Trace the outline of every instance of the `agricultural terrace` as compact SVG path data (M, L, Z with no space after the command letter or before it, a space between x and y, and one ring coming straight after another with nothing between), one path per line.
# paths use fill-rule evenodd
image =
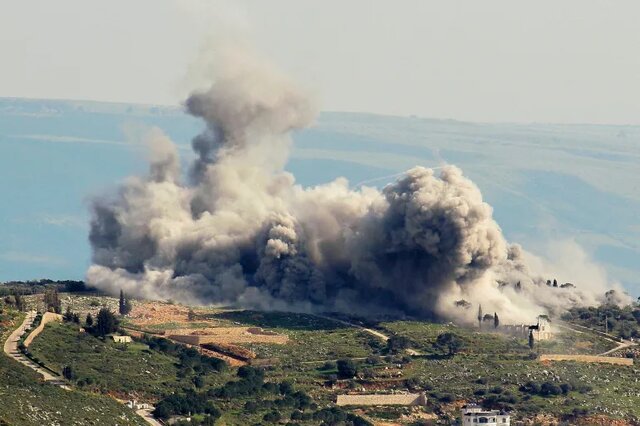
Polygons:
M343 322L313 315L279 312L262 312L189 307L165 303L135 302L133 312L122 322L128 327L155 333L211 333L211 329L237 329L241 333L254 327L272 336L286 336L285 343L232 342L256 354L250 362L263 367L210 368L196 350L156 337L145 337L130 345L122 345L81 333L71 324L50 324L34 342L33 351L57 370L68 364L76 370L75 386L95 392L140 396L161 405L160 415L171 417L186 409L197 412L196 423L216 420L216 424L273 424L290 422L309 426L350 415L347 424L391 423L405 425L423 424L433 420L452 421L460 404L476 401L488 407L512 410L515 419L545 418L570 424L590 424L616 421L628 422L640 417L640 384L636 383L637 367L567 362L540 363L537 353L571 353L596 354L611 348L614 343L586 331L576 332L565 328L555 341L538 343L531 352L525 338L508 336L490 329L486 332L443 324L414 321L389 321L365 324L390 338L388 342L348 323L365 323L356 319L341 318ZM427 407L335 407L336 396L347 392L364 393L427 392Z

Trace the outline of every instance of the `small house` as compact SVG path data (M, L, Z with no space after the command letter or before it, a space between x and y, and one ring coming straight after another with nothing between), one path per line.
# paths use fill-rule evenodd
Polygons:
M510 426L510 416L505 412L497 410L487 410L476 404L469 404L462 407L462 426L469 426L485 425L490 426Z
M114 342L119 343L123 343L125 344L133 342L131 336L119 335L111 335L110 337L112 338Z

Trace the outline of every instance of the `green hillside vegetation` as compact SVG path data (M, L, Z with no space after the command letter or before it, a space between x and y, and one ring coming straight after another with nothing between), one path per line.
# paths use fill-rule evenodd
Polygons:
M70 392L53 385L43 383L35 372L9 358L3 353L0 357L0 410L0 424L27 426L40 426L46 424L71 425L145 425L144 421L131 410L111 398L90 393L74 391ZM0 325L1 341L4 342L10 333L25 317L15 311L0 307Z
M135 395L144 399L154 399L183 388L192 386L196 376L202 376L204 381L213 384L220 380L217 374L198 374L193 365L183 366L179 354L153 350L145 343L135 342L127 344L117 343L108 338L102 339L87 333L79 333L77 325L66 323L53 323L47 325L45 329L34 341L30 347L30 352L49 367L60 373L65 366L71 366L75 374L75 385L85 389L104 393L110 392L122 395Z
M605 305L600 307L574 308L565 313L562 317L563 320L567 321L600 331L606 331L613 335L623 339L640 338L640 308L636 305L629 305L624 307L620 307L616 305Z
M277 358L282 364L293 365L303 362L322 362L326 360L335 360L339 358L364 358L376 353L384 346L380 339L355 328L327 319L307 314L280 312L266 312L246 311L230 311L213 314L212 318L218 320L225 320L242 325L263 327L281 334L286 334L291 340L287 345L265 344L244 344L244 346L252 350L261 358Z
M155 402L161 419L195 413L193 424L236 424L365 425L375 421L392 421L404 424L420 424L414 414L435 415L445 422L456 417L455 403L476 402L488 407L512 410L514 418L530 418L538 413L551 415L570 425L579 417L598 414L630 420L640 418L640 390L634 367L568 362L542 364L536 359L537 353L598 354L613 347L614 343L588 330L576 331L565 329L553 341L536 343L532 352L525 335L516 337L499 333L491 324L486 331L424 321L390 321L365 324L391 337L388 342L361 329L333 320L312 315L274 312L212 310L198 315L190 325L205 326L210 321L219 326L257 326L289 336L289 343L282 345L253 344L245 345L256 352L264 367L223 368L214 361L210 364L195 351L161 338L147 336L125 346L81 332L73 324L50 324L34 342L30 351L57 372L70 365L76 374L73 381L81 389L142 397ZM347 409L334 406L336 396L347 391L425 391L429 406L417 409L405 407L355 407Z

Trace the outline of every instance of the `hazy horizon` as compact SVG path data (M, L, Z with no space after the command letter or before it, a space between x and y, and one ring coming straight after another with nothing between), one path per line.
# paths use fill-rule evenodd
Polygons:
M118 2L97 6L74 0L56 2L30 1L18 3L0 0L4 6L0 22L0 49L3 53L3 78L0 82L0 96L42 99L57 98L160 105L179 105L193 88L202 85L216 64L197 59L201 51L226 39L245 38L315 95L322 110L357 112L481 122L618 124L627 125L640 124L639 84L640 60L632 53L640 40L633 17L640 13L640 3L629 1L617 2L615 8L601 2L568 1L561 3L546 1L523 5L501 0L456 2L412 1L398 5L382 2L323 2L322 6L286 0L266 3L254 1L160 1Z

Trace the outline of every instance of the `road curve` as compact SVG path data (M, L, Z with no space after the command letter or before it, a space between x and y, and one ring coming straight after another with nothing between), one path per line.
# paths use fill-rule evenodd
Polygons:
M31 327L36 315L36 311L29 311L26 316L25 319L20 326L13 331L4 343L4 351L7 356L28 367L40 374L43 378L45 382L58 386L68 391L72 390L62 378L55 376L32 361L19 351L18 346L19 341L24 332ZM151 414L152 409L135 410L135 412L149 424L153 426L163 426Z
M19 327L11 333L11 334L4 343L4 350L5 354L20 363L32 369L42 376L45 382L59 386L66 390L70 390L70 388L62 378L53 374L32 361L19 351L18 346L19 341L24 332L31 327L36 315L36 311L29 311L26 316L25 319Z

